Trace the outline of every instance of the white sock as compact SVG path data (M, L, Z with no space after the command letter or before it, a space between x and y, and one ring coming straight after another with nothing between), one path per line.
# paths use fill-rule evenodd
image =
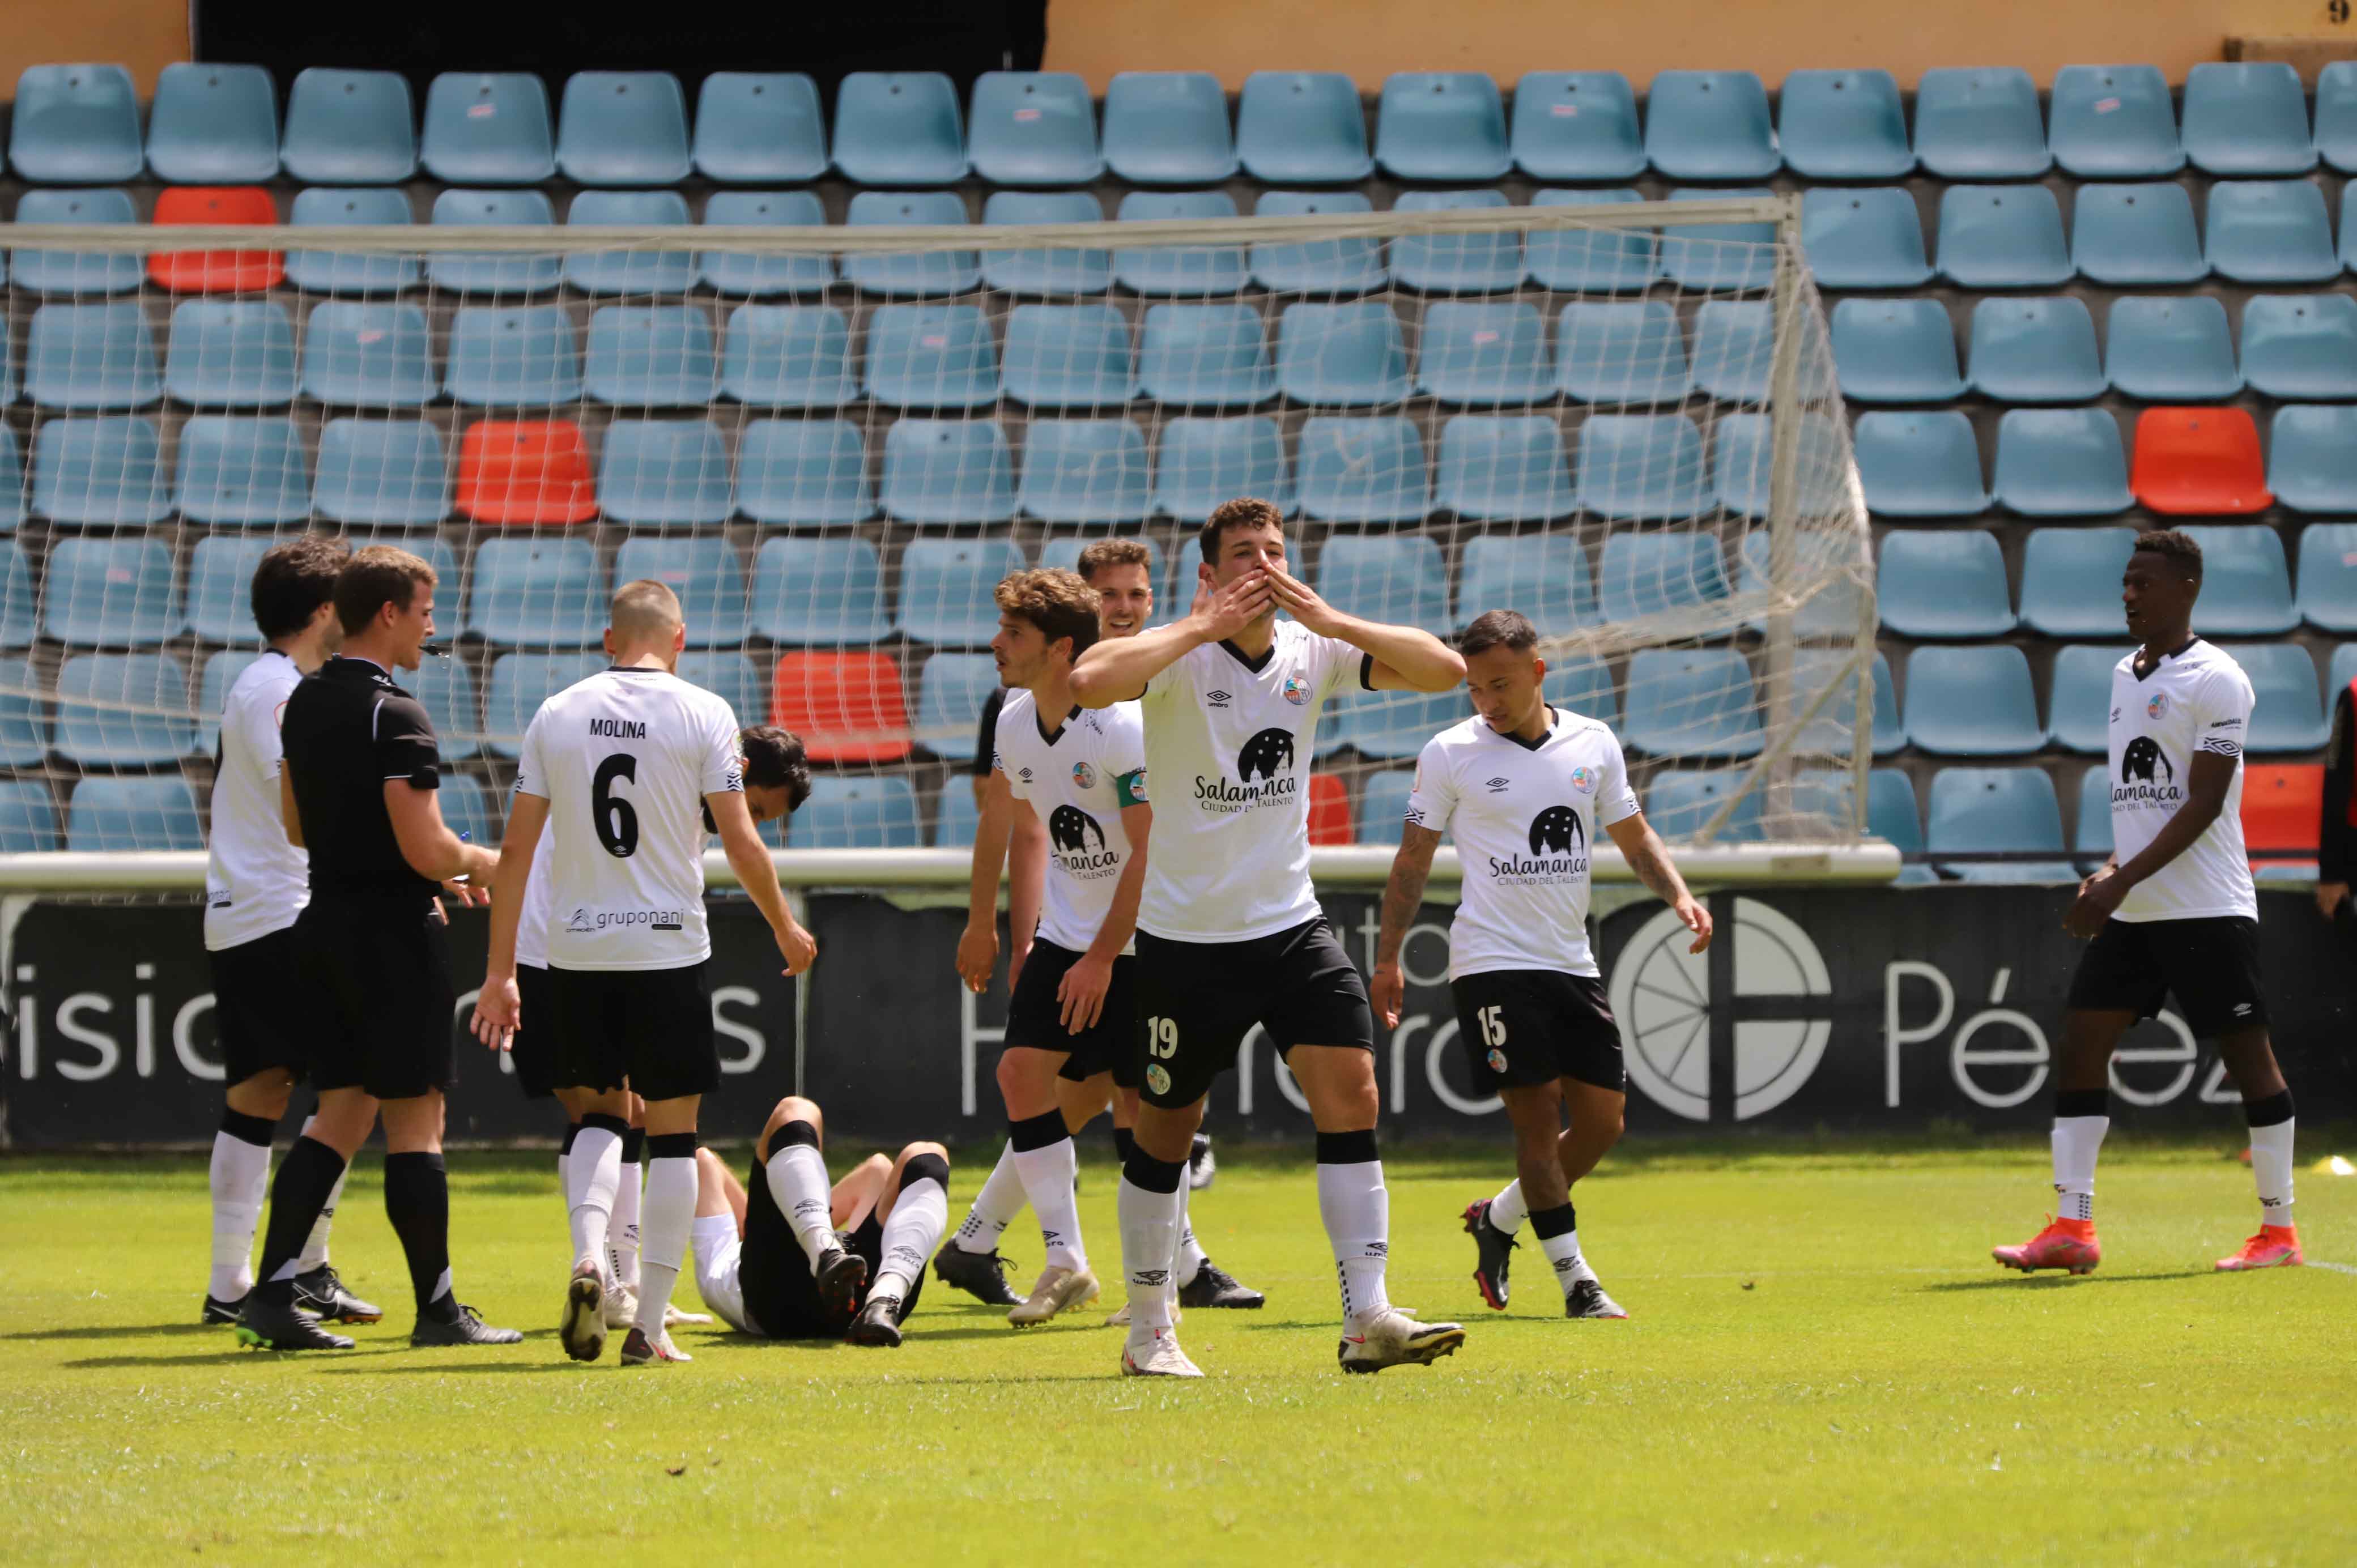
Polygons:
M642 1209L642 1280L639 1296L636 1326L651 1342L662 1337L666 1312L680 1272L693 1222L698 1190L697 1162L692 1154L684 1157L651 1157Z
M639 1257L643 1171L642 1154L640 1160L626 1159L621 1163L606 1245L608 1261L614 1278L619 1283L634 1289L640 1278Z
M883 1226L880 1263L869 1291L870 1298L881 1294L903 1301L939 1244L947 1226L948 1198L941 1181L930 1177L909 1182L905 1181Z
M2058 1197L2058 1217L2064 1219L2091 1221L2096 1161L2109 1124L2108 1115L2057 1116L2052 1122L2051 1139L2053 1182Z
M608 1283L612 1283L605 1251L619 1180L622 1134L605 1126L584 1124L577 1136L567 1173L570 1186L568 1220L575 1258L596 1260Z
M1125 1175L1118 1189L1117 1214L1133 1334L1147 1329L1168 1331L1172 1325L1171 1268L1185 1190L1184 1167L1181 1164L1175 1191L1159 1192L1137 1186Z
M1388 1308L1385 1281L1388 1244L1388 1197L1380 1159L1342 1163L1319 1162L1317 1171L1320 1213L1336 1261L1345 1322Z
M1074 1188L1077 1167L1077 1147L1063 1128L1060 1112L1048 1113L1059 1135L1052 1142L1032 1148L1017 1150L1010 1139L1006 1155L1015 1165L1025 1195L1039 1220L1048 1266L1079 1271L1088 1267Z
M344 1175L339 1175L315 1222L296 1263L298 1273L306 1273L328 1264L329 1255L329 1232L350 1168L348 1161ZM317 1119L315 1115L305 1120L300 1135L308 1135Z
M2294 1226L2294 1118L2287 1118L2282 1122L2249 1128L2252 1169L2261 1206L2264 1224L2287 1228Z
M1180 1203L1178 1240L1174 1258L1173 1283L1176 1287L1183 1287L1194 1282L1207 1258L1191 1227L1190 1201L1191 1194L1183 1183L1179 1192Z
M996 1251L1002 1234L1028 1201L1011 1144L1006 1145L952 1239L960 1250L979 1254Z
M1501 1232L1510 1236L1517 1232L1525 1220L1528 1213L1520 1181L1516 1177L1491 1200L1488 1217L1491 1224Z
M1593 1280L1596 1276L1584 1261L1576 1225L1555 1235L1540 1235L1540 1244L1555 1273L1559 1285L1567 1298L1576 1283L1584 1279ZM1567 1203L1563 1207L1566 1216L1570 1217L1571 1206Z
M212 1215L211 1261L208 1294L217 1300L232 1304L244 1296L253 1284L251 1256L258 1221L267 1197L271 1148L266 1142L257 1144L225 1131L216 1133L209 1172Z
M831 1218L831 1185L819 1147L805 1143L781 1144L774 1141L765 1165L765 1180L779 1210L791 1227L813 1273L826 1253L841 1248Z
M572 1203L570 1178L571 1155L569 1148L561 1148L556 1161L559 1182L559 1197L566 1217L569 1247L570 1217ZM577 1141L578 1129L576 1125L568 1130L568 1143ZM576 1260L575 1255L569 1254L565 1262L568 1271Z

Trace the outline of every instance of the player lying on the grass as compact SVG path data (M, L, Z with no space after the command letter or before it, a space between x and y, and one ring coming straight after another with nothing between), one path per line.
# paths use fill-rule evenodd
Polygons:
M921 1289L924 1265L947 1224L948 1158L941 1144L911 1143L892 1158L874 1153L833 1185L824 1167L821 1109L808 1099L789 1095L774 1107L757 1143L748 1182L742 1185L709 1149L698 1150L699 1191L693 1235L696 1281L705 1304L740 1332L772 1338L845 1338L865 1346L897 1347Z
M2140 1019L2156 1015L2172 993L2195 1038L2213 1044L2243 1097L2262 1228L2215 1268L2231 1273L2303 1262L2293 1214L2294 1105L2271 1047L2260 974L2256 900L2241 825L2242 755L2255 695L2244 672L2224 650L2191 634L2191 620L2204 570L2199 543L2176 530L2140 532L2122 577L2126 628L2140 646L2115 666L2106 759L2114 855L2082 884L2063 924L2071 936L2092 940L2072 981L2057 1071L2051 1147L2059 1215L2028 1243L1993 1249L1998 1262L2026 1272L2049 1267L2092 1273L2102 1255L2093 1219L2093 1171L2108 1123L2109 1064L2123 1035Z
M1074 699L1093 711L1141 698L1148 776L1159 802L1138 920L1139 1005L1147 1056L1133 1156L1126 1163L1117 1204L1132 1319L1121 1361L1125 1374L1200 1376L1176 1342L1168 1293L1187 1159L1207 1094L1255 1023L1263 1025L1305 1094L1318 1132L1319 1206L1340 1283L1344 1324L1338 1357L1350 1372L1433 1359L1462 1343L1459 1325L1424 1325L1391 1305L1384 1289L1390 1220L1375 1130L1379 1109L1372 1024L1363 983L1322 914L1308 875L1308 775L1320 709L1346 687L1445 692L1464 678L1462 659L1426 631L1365 621L1336 610L1287 572L1282 512L1262 499L1223 502L1200 529L1199 593L1189 615L1172 626L1089 649L1072 672Z
M1500 1193L1466 1208L1465 1228L1477 1240L1476 1283L1491 1309L1506 1307L1513 1236L1526 1216L1563 1291L1566 1317L1622 1318L1628 1315L1602 1288L1581 1250L1571 1191L1622 1134L1626 1081L1622 1046L1587 935L1591 852L1598 827L1609 834L1640 880L1677 912L1702 953L1713 936L1709 913L1692 896L1642 812L1617 739L1603 723L1548 704L1535 628L1518 612L1497 609L1476 618L1458 640L1476 715L1435 736L1422 750L1383 904L1372 990L1374 1008L1389 1026L1397 1026L1405 987L1399 957L1443 832L1454 832L1462 868L1462 893L1450 929L1450 983L1474 1092L1495 1091L1503 1101L1515 1134L1517 1177Z

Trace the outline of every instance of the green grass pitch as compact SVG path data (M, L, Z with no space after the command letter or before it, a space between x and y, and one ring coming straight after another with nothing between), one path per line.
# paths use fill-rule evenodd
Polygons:
M899 1352L754 1342L706 1329L681 1332L694 1365L637 1371L565 1362L553 1337L566 1251L549 1155L454 1155L455 1257L462 1297L531 1337L511 1350L411 1352L406 1278L381 1209L377 1163L364 1157L341 1205L334 1251L350 1283L390 1311L344 1356L264 1356L194 1324L208 1248L202 1161L0 1161L0 1498L6 1562L542 1562L968 1563L2343 1563L2357 1559L2357 1183L2313 1174L2304 1155L2298 1211L2312 1267L2236 1278L2208 1268L2256 1226L2248 1175L2212 1145L2120 1147L2100 1175L2104 1268L2084 1281L2001 1273L1986 1250L2035 1230L2047 1193L2044 1152L2031 1144L1949 1153L1650 1153L1634 1148L1579 1189L1582 1238L1631 1321L1570 1324L1527 1236L1511 1312L1480 1307L1456 1214L1502 1178L1502 1157L1393 1160L1394 1298L1473 1330L1456 1358L1360 1380L1335 1370L1335 1291L1307 1164L1231 1152L1195 1215L1215 1259L1271 1295L1265 1312L1190 1315L1181 1337L1211 1377L1182 1387L1115 1378L1119 1339L1094 1311L1023 1334L931 1282ZM1082 1213L1101 1273L1118 1275L1111 1168L1101 1158L1084 1167ZM956 1168L953 1220L982 1174L971 1159ZM1036 1268L1027 1216L1007 1250Z

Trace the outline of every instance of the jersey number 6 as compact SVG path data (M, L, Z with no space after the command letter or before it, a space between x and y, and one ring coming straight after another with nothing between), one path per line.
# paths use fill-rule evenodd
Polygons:
M602 760L593 777L592 813L594 829L606 852L618 858L630 857L638 846L640 829L635 809L628 800L610 792L617 778L635 782L636 758L632 754L616 753Z

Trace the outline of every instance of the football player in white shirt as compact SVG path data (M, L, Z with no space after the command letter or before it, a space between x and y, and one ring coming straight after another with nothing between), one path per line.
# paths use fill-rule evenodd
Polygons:
M1626 1086L1622 1046L1587 932L1592 854L1598 828L1609 834L1641 883L1670 905L1695 937L1689 951L1701 953L1712 939L1711 917L1689 891L1641 811L1618 741L1604 724L1548 704L1535 628L1519 612L1494 609L1475 618L1458 639L1476 715L1434 737L1422 750L1383 904L1372 988L1373 1007L1388 1026L1397 1026L1405 988L1399 951L1418 908L1441 834L1453 832L1462 867L1462 893L1450 929L1450 983L1474 1091L1498 1093L1515 1133L1517 1176L1499 1195L1469 1206L1464 1223L1478 1243L1475 1280L1489 1307L1505 1308L1512 1239L1526 1216L1562 1287L1566 1317L1619 1319L1628 1315L1603 1290L1581 1251L1571 1190L1621 1135Z
M1388 1203L1374 1130L1380 1107L1365 985L1321 913L1308 875L1308 775L1318 713L1330 696L1354 682L1366 688L1445 692L1464 678L1462 659L1426 631L1365 621L1336 610L1288 573L1282 513L1267 501L1241 498L1216 508L1199 531L1199 592L1191 613L1173 626L1092 647L1074 668L1073 694L1088 709L1142 698L1148 777L1157 805L1136 937L1146 1065L1135 1142L1118 1195L1125 1270L1132 1315L1121 1369L1137 1375L1200 1376L1175 1340L1168 1293L1187 1160L1207 1093L1255 1024L1263 1026L1305 1093L1317 1131L1320 1209L1340 1280L1344 1324L1338 1359L1350 1372L1433 1360L1463 1342L1459 1325L1424 1325L1390 1305L1383 1282L1389 1246Z
M2172 993L2193 1036L2214 1046L2242 1095L2262 1229L2214 1268L2232 1273L2303 1262L2293 1214L2294 1101L2272 1050L2260 973L2256 899L2241 829L2242 752L2255 696L2242 669L2222 650L2192 634L2190 618L2202 584L2202 552L2189 535L2173 530L2140 532L2122 579L2126 628L2141 645L2115 668L2106 765L2115 853L2083 884L2063 924L2071 936L2093 940L2072 981L2057 1069L2051 1149L2059 1216L2028 1243L1993 1249L2006 1267L2092 1273L2102 1256L2093 1220L2093 1172L2108 1123L2109 1062L2122 1036L2138 1019L2156 1015Z
M645 1100L647 1166L638 1311L620 1354L626 1367L685 1359L664 1330L666 1310L688 1243L696 1201L695 1126L701 1097L719 1084L706 971L709 950L702 863L707 810L733 870L770 923L788 974L800 973L814 957L814 942L791 916L746 801L737 720L726 702L674 675L685 632L678 600L662 583L641 579L615 593L604 641L614 665L548 698L527 728L497 875L487 972L477 1007L476 1032L488 1045L504 1042L521 1020L515 954L522 897L544 826L554 836L548 944L557 1085L595 1090L599 1126L585 1124L568 1161L576 1261L560 1330L568 1355L592 1360L604 1348L604 1262L631 1087ZM856 1290L865 1266L837 1268L837 1284Z
M293 927L308 898L308 855L286 837L280 796L280 718L292 690L342 644L332 594L350 549L340 542L308 536L274 546L263 555L250 587L250 605L266 650L233 681L222 706L212 802L204 928L213 981L215 1025L228 1087L210 1167L212 1226L211 1268L199 1322L234 1326L253 1282L250 1252L268 1187L271 1141L309 1059L306 1041L314 1025L301 991L287 981L299 965ZM304 1248L294 1283L297 1307L317 1317L348 1323L378 1323L382 1311L346 1291L328 1259L328 1236L343 1182L339 1176Z

